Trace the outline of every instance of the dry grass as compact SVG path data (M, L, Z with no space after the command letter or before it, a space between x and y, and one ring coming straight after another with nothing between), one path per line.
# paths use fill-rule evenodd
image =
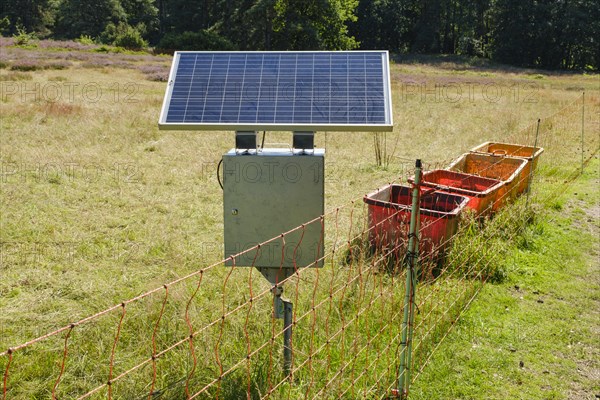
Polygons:
M41 70L27 73L2 71L1 175L0 238L2 245L0 292L0 349L20 343L184 275L221 259L222 225L221 192L215 176L218 160L233 144L233 132L159 132L156 126L166 84L145 80L143 71L119 63L141 65L150 60L158 65L169 61L163 57L96 55L90 60L86 53L73 51L73 65L62 71ZM316 146L326 148L326 210L343 204L411 171L416 157L430 164L444 164L480 142L493 139L501 141L538 118L556 112L580 96L578 88L585 88L598 103L597 75L551 74L519 69L502 70L449 63L434 65L417 61L393 65L394 132L387 134L387 151L392 161L385 167L376 167L372 133L318 133ZM291 142L291 133L268 132L266 143ZM36 59L55 58L55 53L39 51ZM222 271L215 275L215 281L224 276Z

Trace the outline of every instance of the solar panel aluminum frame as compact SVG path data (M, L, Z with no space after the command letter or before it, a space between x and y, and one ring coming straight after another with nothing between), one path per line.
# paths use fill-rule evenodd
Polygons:
M208 130L259 131L263 130L274 131L363 131L393 131L393 120L391 86L389 59L389 52L385 50L361 50L360 53L379 53L383 56L382 63L383 69L382 73L384 96L385 119L387 123L383 124L363 123L359 124L327 123L250 123L212 122L208 123L198 122L166 122L170 103L181 54L194 53L230 54L236 52L228 51L175 51L173 59L158 123L159 130ZM287 52L277 51L246 51L238 53L248 54L293 53L352 53L352 51L291 51Z

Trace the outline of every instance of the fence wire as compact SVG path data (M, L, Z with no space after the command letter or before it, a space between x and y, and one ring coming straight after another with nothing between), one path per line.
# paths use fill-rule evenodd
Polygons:
M408 235L406 210L390 208L381 220L374 222L372 209L361 197L242 253L252 261L268 243L279 245L282 265L287 254L295 256L298 243L286 244L286 237L301 234L313 225L321 228L326 251L308 265L297 265L290 277L276 285L293 305L290 366L284 369L283 348L284 326L273 314L273 288L253 266L225 266L226 260L208 266L107 309L1 352L2 399L58 398L63 399L214 399L266 399L383 398L397 394L400 361L407 349L402 340L406 269L405 264ZM416 285L411 358L412 382L425 369L436 349L488 280L502 280L501 259L507 244L516 239L534 217L537 204L553 201L599 150L599 99L582 97L559 112L497 141L542 146L545 150L534 173L517 175L515 186L524 188L518 198L508 191L503 194L506 205L491 217L468 214L445 232L441 240L428 242L432 228L449 222L442 217L422 218L419 234L420 259ZM394 179L393 184L406 184L407 175ZM324 267L314 268L322 259ZM389 223L396 227L390 235Z

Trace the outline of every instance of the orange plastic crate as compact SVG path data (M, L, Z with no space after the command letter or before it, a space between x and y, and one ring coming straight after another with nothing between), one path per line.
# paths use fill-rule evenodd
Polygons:
M540 155L543 153L544 149L540 147L529 146L517 144L513 144L493 142L486 142L470 150L472 153L488 153L526 159L528 162L521 175L518 192L522 193L528 189L530 183L529 180L532 169L535 172Z
M461 195L470 198L466 206L473 210L479 216L483 216L492 212L493 206L497 199L498 193L504 185L503 181L459 172L444 170L434 170L423 173L421 183L421 185L450 193ZM413 177L408 182L414 183Z
M369 236L371 244L379 249L385 249L395 253L404 248L408 240L412 199L412 188L404 185L388 185L364 197L364 202L368 204ZM419 252L425 256L435 256L450 244L450 240L457 230L460 215L469 200L467 197L443 192L432 192L422 195L420 203L420 229Z
M493 207L493 211L497 211L501 207L519 194L520 179L526 166L528 161L524 159L497 155L477 153L465 153L457 159L447 168L448 170L460 172L503 181L504 185L498 190L496 202Z

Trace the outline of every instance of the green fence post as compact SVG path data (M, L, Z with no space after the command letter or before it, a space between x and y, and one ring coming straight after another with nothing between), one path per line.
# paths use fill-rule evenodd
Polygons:
M401 359L400 367L398 377L398 387L396 394L407 397L410 383L410 376L412 340L412 329L414 318L414 294L416 278L416 273L415 268L417 263L418 253L418 245L417 241L420 207L420 187L422 167L421 160L416 161L415 177L412 192L412 203L408 245L408 267L406 271L406 278L404 308L404 313L402 326Z
M583 173L584 167L584 137L585 115L585 92L583 92L582 97L582 111L581 132L581 173Z

